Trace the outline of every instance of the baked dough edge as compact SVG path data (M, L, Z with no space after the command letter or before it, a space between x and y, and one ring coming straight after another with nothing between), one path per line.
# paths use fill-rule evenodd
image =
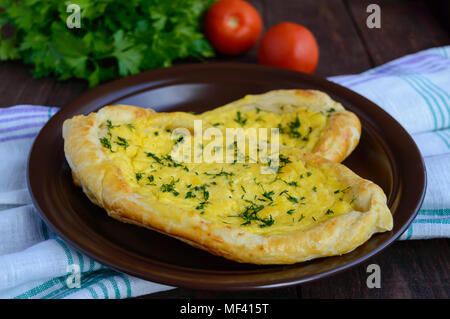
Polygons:
M285 108L286 105L294 105L318 112L322 112L330 115L324 130L312 153L334 162L342 162L358 145L361 133L361 124L358 118L354 113L347 110L339 103L335 101L327 94L321 91L315 90L293 89L284 89L280 90L274 90L261 94L249 94L240 99L206 112L199 115L200 117L205 116L216 115L219 119L221 113L234 109L253 109L257 107L263 110L280 113L296 110L294 106ZM326 112L331 109L335 110L331 113Z
M372 182L361 178L345 166L315 155L298 152L298 158L315 165L325 165L331 167L342 181L352 186L351 191L356 197L355 206L359 209L345 214L332 217L304 231L297 231L286 235L268 236L252 233L228 225L211 222L201 217L197 211L182 210L156 201L142 200L141 196L133 191L122 175L120 168L108 159L99 140L98 131L99 125L108 119L114 122L126 123L141 117L158 116L163 113L157 113L151 110L132 106L121 105L105 107L95 113L91 113L87 116L79 115L65 121L63 125L64 150L67 161L72 171L75 184L80 186L92 202L104 208L108 215L120 221L141 226L158 231L181 240L211 253L239 262L259 264L290 264L327 256L340 255L350 252L365 242L375 233L391 230L393 225L392 215L386 204L386 197L381 188ZM175 209L179 219L169 218Z

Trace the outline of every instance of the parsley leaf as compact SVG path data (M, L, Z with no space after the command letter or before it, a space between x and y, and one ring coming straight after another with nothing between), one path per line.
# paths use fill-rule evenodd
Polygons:
M4 26L12 29L7 38L0 36L0 60L21 59L24 63L33 65L33 75L37 77L55 76L60 80L75 78L87 80L91 87L104 81L150 69L170 66L174 60L186 58L202 59L214 56L214 52L202 32L203 15L216 0L152 0L112 1L98 0L80 1L81 28L68 29L65 22L73 12L67 12L66 1L22 1L0 0L0 35Z

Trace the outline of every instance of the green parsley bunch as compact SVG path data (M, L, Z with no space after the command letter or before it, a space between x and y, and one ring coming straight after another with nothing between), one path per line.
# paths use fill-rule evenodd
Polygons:
M214 55L214 51L201 31L203 15L215 0L72 0L72 2L59 0L0 0L0 57L0 61L18 59L34 66L33 75L39 77L54 75L61 80L72 78L86 79L91 87L105 80L137 73L144 70L170 66L174 60L186 58L203 59ZM68 28L66 22L71 13L66 11L70 3L80 6L80 28ZM13 29L13 34L7 37L2 34L1 29L6 26Z

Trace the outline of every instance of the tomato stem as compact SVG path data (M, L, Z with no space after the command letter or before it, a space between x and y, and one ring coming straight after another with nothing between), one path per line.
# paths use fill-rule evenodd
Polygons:
M239 19L236 17L232 17L230 18L228 23L230 27L234 28L238 27L239 23Z

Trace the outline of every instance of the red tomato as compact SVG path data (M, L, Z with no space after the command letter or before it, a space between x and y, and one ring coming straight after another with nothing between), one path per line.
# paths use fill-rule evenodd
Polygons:
M306 73L313 73L317 66L319 57L319 48L316 40L313 34L304 26L288 22L284 22L276 25L269 29L264 35L261 41L258 51L258 60L260 64L275 66L300 71Z
M212 5L208 11L205 18L205 33L212 46L218 51L225 54L236 55L247 51L255 45L258 40L262 30L262 21L261 17L255 8L247 2L242 0L220 0Z

